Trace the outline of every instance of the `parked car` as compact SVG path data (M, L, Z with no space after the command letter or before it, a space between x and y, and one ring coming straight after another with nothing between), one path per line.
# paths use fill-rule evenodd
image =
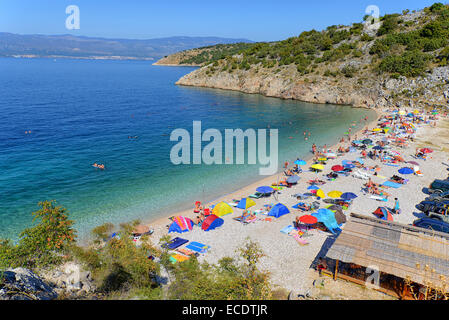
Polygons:
M444 192L449 191L449 180L434 180L430 186L429 187L429 193L433 195L434 194L440 194Z
M436 201L438 202L447 200L448 202L449 200L449 191L444 191L446 192L440 193L442 194L438 193L433 194L425 199L427 201Z
M449 233L449 223L447 223L443 221L424 217L413 222L413 226L429 229L441 232L448 233Z

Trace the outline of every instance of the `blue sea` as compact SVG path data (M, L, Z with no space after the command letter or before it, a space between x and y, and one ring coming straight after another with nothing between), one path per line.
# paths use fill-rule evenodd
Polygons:
M52 59L26 59L0 58L0 236L16 240L21 230L32 225L32 212L38 210L37 202L45 200L54 200L67 208L82 240L94 227L107 222L117 223L166 216L174 212L192 207L195 200L212 201L220 195L231 192L262 178L259 174L260 165L173 165L170 160L170 150L176 143L169 140L172 130L179 128L192 132L192 121L201 121L203 130L214 127L224 133L224 129L279 129L279 162L309 156L312 142L319 145L336 143L355 121L354 131L364 125L359 121L366 116L371 120L376 116L373 111L333 105L319 105L221 90L176 86L175 81L196 68L189 67L169 67L155 66L143 61L115 61ZM91 167L94 162L106 165L105 171ZM311 132L310 140L305 141L302 134L306 130Z

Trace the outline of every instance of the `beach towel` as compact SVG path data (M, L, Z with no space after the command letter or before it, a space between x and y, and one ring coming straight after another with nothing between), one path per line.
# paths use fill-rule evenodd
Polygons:
M195 254L196 253L191 250L184 248L179 248L175 250L178 251L178 252L188 256L195 255Z
M292 225L290 225L286 227L279 231L285 234L288 234L295 229Z
M397 164L388 163L384 163L385 165L395 167L399 167L399 165Z
M210 246L197 242L191 242L190 244L186 246L186 248L196 252L203 253L207 252L208 249L210 249Z
M375 195L371 196L370 198L375 200L380 201L388 202L388 199L387 198L383 198L380 196L373 196Z
M185 256L178 254L174 254L169 257L171 258L169 258L172 263L180 262L188 260L190 257Z
M394 188L399 188L403 185L401 184L399 184L391 181L387 181L383 183L382 186L384 186Z
M173 250L179 247L188 242L190 241L185 239L184 239L177 237L162 245L162 247L168 249Z

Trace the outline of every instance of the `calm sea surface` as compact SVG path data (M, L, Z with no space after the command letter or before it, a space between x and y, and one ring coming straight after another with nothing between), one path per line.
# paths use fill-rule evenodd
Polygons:
M258 165L173 165L170 160L170 150L176 143L170 141L170 133L178 127L192 132L192 121L201 121L203 130L216 127L224 134L224 129L279 129L279 162L308 156L311 144L323 145L337 142L355 120L360 128L359 120L367 115L371 119L376 116L372 111L332 105L318 105L226 91L176 86L175 81L195 68L153 66L147 62L0 58L0 236L16 239L19 232L32 224L32 212L37 210L39 201L54 199L69 210L70 218L75 220L80 236L84 237L93 227L106 222L115 223L160 216L190 207L195 200L208 201L260 179ZM91 167L94 162L105 164L106 170L102 171ZM303 139L303 130L311 131L309 142Z

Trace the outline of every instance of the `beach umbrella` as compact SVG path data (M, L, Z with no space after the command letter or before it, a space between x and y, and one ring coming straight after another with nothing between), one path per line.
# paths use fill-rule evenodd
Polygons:
M143 225L139 225L135 227L132 233L135 234L144 234L149 232L150 230L151 229L147 226Z
M213 214L219 217L220 217L224 216L233 212L233 211L232 207L228 204L224 202L220 202L213 208L212 213Z
M380 132L383 130L380 128L377 128L373 129L373 132Z
M321 157L323 158L320 158L317 160L323 162L329 160L325 157Z
M337 172L345 170L344 169L344 167L340 165L336 165L331 168L333 172L334 171Z
M311 168L317 170L322 170L320 171L324 170L324 166L320 164L315 164L311 166Z
M357 158L356 161L363 165L364 164L364 160L361 158Z
M306 189L309 190L319 190L320 188L315 185L311 185L313 186L310 186Z
M351 192L345 192L347 193L343 193L340 197L341 199L346 200L350 200L354 199L358 197L357 195Z
M421 165L415 161L408 161L407 163L418 166Z
M400 169L397 171L401 174L407 175L410 174L414 173L414 170L410 168L406 167Z
M292 184L296 184L300 179L300 177L296 175L292 175L294 176L290 176L287 180L287 183Z
M340 197L343 193L344 192L336 191L332 191L328 193L328 196L332 198L340 198Z
M258 192L264 194L270 194L274 192L274 189L270 187L266 186L261 186L263 187L259 187L255 190Z
M420 150L422 153L433 153L433 150L429 148L424 148Z
M352 161L348 160L343 160L342 163L343 166L347 164L352 164Z
M304 215L299 218L300 222L304 224L311 225L315 224L319 221L318 220L317 218L310 215Z
M400 116L401 115L406 115L406 112L402 110L398 112Z
M377 146L373 147L373 150L384 150L384 148L380 146Z
M250 198L243 198L238 204L236 207L242 209L247 209L256 205L255 201Z
M344 167L350 169L357 167L353 164L351 163L347 164L345 164Z
M297 160L293 163L300 166L305 165L306 165L306 161L302 160Z
M317 189L316 196L320 198L324 198L325 196L324 192L320 189L318 191Z

